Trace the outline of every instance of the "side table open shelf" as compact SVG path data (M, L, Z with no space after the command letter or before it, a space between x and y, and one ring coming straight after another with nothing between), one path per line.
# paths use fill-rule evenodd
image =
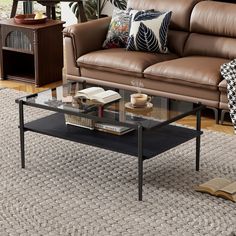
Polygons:
M7 79L16 80L33 83L35 83L35 79L34 60L34 55L32 54L19 52L17 51L7 50L3 49L3 58L4 58L3 62L3 66L5 74L3 78Z
M6 79L10 79L33 83L38 86L62 80L63 56L63 43L62 26L64 22L53 20L48 20L45 24L32 25L16 24L13 19L0 21L0 46L1 78Z

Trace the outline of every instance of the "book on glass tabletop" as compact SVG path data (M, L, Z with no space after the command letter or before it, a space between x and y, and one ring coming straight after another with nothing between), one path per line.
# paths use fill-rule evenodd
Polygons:
M201 192L209 193L210 194L218 197L222 197L231 201L236 202L236 181L231 181L227 179L223 178L215 178L213 179L208 181L195 187L195 190Z
M104 104L106 104L117 100L121 98L120 94L112 90L106 90L106 92L103 88L99 87L92 87L88 88L78 91L74 97L76 98L87 99Z

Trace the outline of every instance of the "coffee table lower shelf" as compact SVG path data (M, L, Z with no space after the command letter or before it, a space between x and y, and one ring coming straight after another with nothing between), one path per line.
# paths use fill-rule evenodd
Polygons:
M21 167L25 169L25 142L24 133L29 131L64 139L84 144L90 145L109 150L131 155L137 157L138 166L138 200L142 202L143 184L143 164L144 160L154 157L191 139L196 138L196 170L199 171L200 155L200 137L202 133L200 129L201 119L200 114L202 107L199 107L199 110L196 110L196 115L197 119L196 126L196 130L167 124L161 127L153 127L150 129L146 129L141 126L141 124L137 126L135 130L122 136L118 136L104 132L82 128L76 126L66 125L64 114L59 112L33 121L25 124L24 121L23 102L22 99L19 103L20 132L21 162Z
M131 131L131 132L121 136L111 134L95 130L91 130L70 125L66 125L65 122L64 114L60 113L56 113L46 117L24 124L24 131L30 131L42 134L64 139L80 143L94 146L121 153L128 154L132 156L138 156L138 134L137 130ZM193 129L171 125L168 125L160 128L144 129L143 132L143 160L148 159L157 156L157 155L166 151L183 143L199 136L202 134L202 131L197 131Z

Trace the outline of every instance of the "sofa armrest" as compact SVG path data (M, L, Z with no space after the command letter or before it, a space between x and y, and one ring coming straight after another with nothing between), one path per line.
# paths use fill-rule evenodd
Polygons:
M105 40L111 18L112 17L106 17L99 19L90 21L83 23L76 24L66 27L63 31L64 38L65 37L70 37L71 39L73 49L74 53L74 57L75 61L81 56L92 51L100 50L104 41Z

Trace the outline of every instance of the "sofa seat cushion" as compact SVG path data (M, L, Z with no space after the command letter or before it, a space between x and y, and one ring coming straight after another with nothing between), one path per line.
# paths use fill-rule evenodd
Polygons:
M227 92L227 83L225 79L223 80L219 83L219 90L223 92Z
M211 89L218 90L218 85L222 79L220 72L220 66L224 63L228 62L229 60L221 58L206 57L198 56L193 56L189 57L185 57L169 61L159 63L151 66L147 68L144 72L144 76L151 79L164 81L177 84L182 84L191 86L200 87Z
M143 71L148 67L156 63L164 61L178 58L178 56L174 54L162 54L134 51L127 51L123 48L113 48L111 49L101 50L88 53L78 58L77 62L78 66L82 67L91 68L99 70L112 72L122 74L143 77Z

